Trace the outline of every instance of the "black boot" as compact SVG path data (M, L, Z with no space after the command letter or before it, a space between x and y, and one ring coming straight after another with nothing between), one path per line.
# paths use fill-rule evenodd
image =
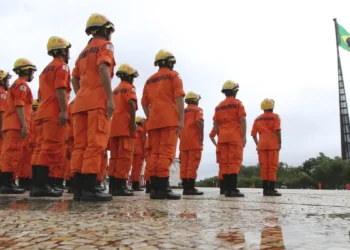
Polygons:
M150 179L151 179L150 188L150 197L155 196L155 194L158 188L157 177L155 176L151 176Z
M275 181L269 181L269 192L268 196L281 196L283 195L276 190L275 189Z
M267 180L262 180L263 194L263 196L268 196L269 192L268 185L269 187L268 183L269 184Z
M84 182L83 175L80 173L75 173L74 177L72 178L73 182L72 187L74 193L73 200L76 201L80 201L82 189L83 189Z
M52 177L48 177L48 181L47 185L50 185L51 187L54 191L63 193L63 187L62 189L57 185L58 183L57 178Z
M183 195L202 195L205 193L198 191L195 187L195 179L188 179L187 182L188 188L185 193L185 189Z
M229 188L229 178L228 174L224 174L223 177L224 181L223 182L224 190L225 194L224 192L225 195L225 197L228 192Z
M140 188L138 180L137 182L133 182L133 191L144 191L144 189Z
M18 187L22 189L26 189L24 190L28 191L30 190L30 179L26 178L19 178L18 183Z
M100 192L104 192L106 189L102 186L100 181L97 181L96 184L96 190L97 188Z
M169 179L169 177L156 177L156 181L155 182L156 186L156 190L154 195L150 195L150 198L153 199L162 199L177 200L181 199L181 195L180 195L173 193L171 189L169 190L167 187L167 183Z
M146 189L145 193L150 193L151 185L149 181L146 181Z
M96 182L97 174L83 174L84 183L80 198L80 201L110 201L113 199L112 195L100 192L96 188Z
M189 186L188 179L184 178L185 179L182 179L183 195L186 195L189 191Z
M132 192L128 191L127 187L126 186L126 180L118 178L115 178L115 185L114 192L111 194L114 196L132 196L135 194Z
M37 179L38 181L37 170L38 166L36 165L32 165L32 174L31 185L31 189L35 187L36 185Z
M229 190L228 191L226 195L225 193L225 197L244 197L244 194L240 193L239 189L237 189L237 181L238 175L236 174L229 174L228 177L229 186Z
M62 178L55 178L55 184L56 188L63 190L61 191L63 192L65 188L64 187L64 179Z
M115 178L113 176L109 176L109 185L108 190L109 188L108 192L109 194L113 194L115 187Z
M0 177L0 194L22 194L26 191L25 190L18 187L13 182L13 172L1 172Z
M225 193L225 189L224 180L220 180L219 182L220 190L220 195L224 195Z
M35 184L31 190L30 195L30 197L58 197L62 196L62 192L55 191L50 184L50 181L48 176L49 172L49 168L45 166L37 166L36 172L36 176L37 180L35 180Z

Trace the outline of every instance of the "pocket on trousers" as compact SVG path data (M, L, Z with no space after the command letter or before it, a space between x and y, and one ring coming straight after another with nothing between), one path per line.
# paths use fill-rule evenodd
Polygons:
M241 161L242 163L243 157L243 148L239 146L235 146L235 157L236 161Z
M134 151L134 144L135 140L130 138L124 138L124 149L128 150L129 151Z
M100 112L98 118L98 129L101 133L102 132L106 134L109 134L110 132L110 122L107 118L103 110L100 110Z
M169 145L173 145L171 146L177 145L177 143L178 137L176 133L176 129L170 128L168 129L167 138L168 136L166 143Z

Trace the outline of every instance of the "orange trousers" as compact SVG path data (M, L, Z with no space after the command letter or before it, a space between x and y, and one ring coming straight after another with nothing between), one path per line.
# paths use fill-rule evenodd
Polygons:
M45 166L49 167L49 177L57 178L60 174L61 169L64 168L65 154L64 148L68 127L67 125L61 127L58 122L58 118L48 118L37 120L35 121L36 137L36 143L35 156L32 160L32 165L36 165Z
M180 153L181 168L180 169L180 178L183 179L196 179L197 177L197 172L201 159L202 154L202 150L200 149L196 149L192 150L182 150Z
M133 157L133 153L135 141L135 138L129 136L125 136L121 137L111 137L109 143L110 141L110 153L111 157L109 162L109 166L108 175L119 179L123 179L127 180L128 179Z
M68 147L68 143L65 143L65 144L62 149L63 150L62 154L64 154L64 160L62 165L61 165L57 174L55 177L58 178L65 179L69 171L69 161L66 154L67 154Z
M150 181L150 167L149 167L151 163L150 161L151 159L151 149L149 148L145 148L145 160L146 162L144 174L144 180L146 181Z
M10 172L17 173L18 171L18 166L21 156L23 148L24 145L28 143L29 137L28 135L24 140L20 140L20 136L21 130L10 129L3 132L3 143L1 153L2 172Z
M103 154L103 156L101 158L101 165L100 170L97 176L97 181L102 182L104 179L106 173L108 162L107 154Z
M151 160L150 169L150 175L160 177L169 177L170 171L170 167L176 154L176 152L178 137L176 133L178 127L164 127L166 128L155 129L149 131L149 141L151 149L151 156L150 162Z
M18 164L18 168L16 174L15 172L16 177L21 178L31 178L32 174L31 159L32 151L33 153L32 148L29 147L29 145L24 145L22 151L20 159Z
M68 166L67 173L65 178L67 179L65 180L70 180L71 176L72 178L71 169L71 156L74 145L74 137L69 137L68 140L68 147L66 153L66 157L68 161Z
M243 148L242 146L231 143L219 143L218 146L217 156L218 158L220 170L223 174L238 174L243 160Z
M78 172L84 174L97 174L100 172L101 158L107 146L110 130L111 121L107 119L105 109L95 109L92 110L76 113L72 115L74 127L73 131L74 135L74 145L71 162L71 176Z
M275 181L276 179L277 172L279 165L279 151L277 150L259 150L258 152L259 158L259 162L261 169L261 180Z
M139 182L140 180L140 176L141 174L144 161L144 158L142 154L134 154L133 156L132 165L131 180L129 181L134 182Z

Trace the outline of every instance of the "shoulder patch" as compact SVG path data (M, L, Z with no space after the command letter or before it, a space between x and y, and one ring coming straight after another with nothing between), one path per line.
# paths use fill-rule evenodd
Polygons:
M113 45L111 44L107 44L106 47L107 51L108 50L114 51Z
M1 96L0 96L2 99L6 99L6 95L5 94L1 94Z
M21 85L20 88L21 91L26 91L27 89L27 87L23 85Z
M69 67L67 65L63 65L62 68L64 70L68 72L69 71Z
M179 73L177 75L180 80L182 80L182 79Z

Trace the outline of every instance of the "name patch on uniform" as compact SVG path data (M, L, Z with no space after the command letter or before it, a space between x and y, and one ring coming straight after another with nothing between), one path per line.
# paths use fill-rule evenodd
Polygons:
M55 70L55 66L47 66L43 71L42 73L45 73L50 71L54 71Z
M229 104L227 105L221 106L216 108L215 110L218 111L230 109L235 108L237 108L237 104Z
M127 93L127 89L123 88L121 89L115 90L113 91L113 95L117 95L123 93Z
M257 121L263 121L274 120L274 117L260 117L262 118L258 118Z
M27 87L23 85L21 85L20 88L21 91L26 91L27 89Z
M149 79L146 83L147 85L149 84L158 82L162 80L169 80L171 79L171 75L169 74L167 75L163 75L153 78Z
M67 65L63 65L62 68L63 70L68 71L69 71L69 69Z
M92 47L82 52L79 57L80 60L88 56L88 54L95 54L99 53L99 49L101 48L98 47Z
M6 95L5 94L1 94L1 98L4 99L6 99Z
M108 50L114 51L113 45L109 44L107 44L106 47L107 51Z

